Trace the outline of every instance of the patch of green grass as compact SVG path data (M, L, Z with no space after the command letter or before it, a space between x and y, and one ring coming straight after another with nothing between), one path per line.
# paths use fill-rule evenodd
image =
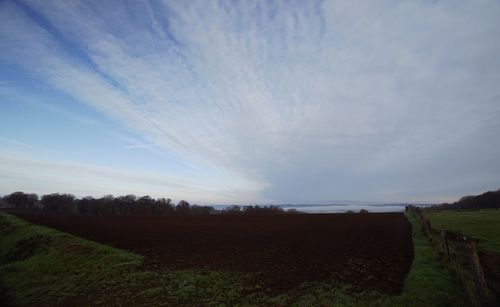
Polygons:
M500 210L463 211L443 211L428 211L425 213L431 223L433 228L457 231L479 240L478 244L480 249L500 252Z
M410 272L406 280L403 293L399 296L387 296L376 293L355 294L346 287L340 287L331 283L306 283L295 289L279 294L253 283L251 274L231 272L191 270L163 271L144 270L142 256L79 238L54 230L25 222L15 217L0 212L0 285L11 304L19 305L111 305L230 306L259 306L278 305L313 306L469 306L464 293L455 279L443 269L434 250L414 220L410 219L414 229L413 237L415 249L415 258Z
M143 258L137 255L85 240L44 227L30 224L12 216L0 213L0 275L9 301L15 305L46 304L58 304L74 300L78 301L80 296L85 300L94 298L107 289L109 282L120 281L128 274L142 265Z
M406 279L402 295L399 297L389 298L384 302L389 306L470 306L467 292L456 277L447 271L441 263L438 254L425 235L418 221L413 217L406 215L413 227L414 260L410 271Z

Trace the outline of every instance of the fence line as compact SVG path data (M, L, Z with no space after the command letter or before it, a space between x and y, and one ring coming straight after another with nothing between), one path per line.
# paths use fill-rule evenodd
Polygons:
M470 284L471 278L474 285L474 299L477 304L481 306L489 306L492 302L492 295L490 290L488 289L484 273L479 260L477 245L474 241L460 233L451 231L434 229L419 207L409 206L405 210L419 221L426 235L437 249L444 263L454 272L464 285ZM467 271L471 276L467 276Z

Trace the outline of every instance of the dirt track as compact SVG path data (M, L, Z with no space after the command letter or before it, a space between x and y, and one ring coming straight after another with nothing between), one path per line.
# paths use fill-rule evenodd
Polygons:
M333 280L341 284L347 284L360 291L372 290L388 294L400 293L405 278L410 268L413 256L413 249L410 224L401 213L367 214L335 214L256 216L230 215L208 216L95 216L25 213L16 214L29 221L68 232L78 236L142 254L152 262L166 268L210 268L258 273L257 278L266 285L277 290L285 290L299 285L305 281Z

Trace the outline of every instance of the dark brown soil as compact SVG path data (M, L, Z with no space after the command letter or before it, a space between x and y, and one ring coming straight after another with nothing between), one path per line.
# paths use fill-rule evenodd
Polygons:
M404 280L410 268L413 257L413 248L410 225L402 213L366 214L324 214L259 216L237 215L197 216L93 216L38 213L15 213L23 219L67 232L81 237L135 252L146 256L150 263L155 263L166 269L192 268L229 270L255 273L260 283L278 291L290 289L304 282L332 280L337 283L350 286L355 291L375 291L388 294L397 294L401 292Z

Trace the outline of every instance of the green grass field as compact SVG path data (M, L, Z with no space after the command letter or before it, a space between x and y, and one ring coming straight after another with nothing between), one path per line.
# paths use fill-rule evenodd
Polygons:
M444 211L428 211L426 214L433 228L450 230L454 231L458 231L464 234L479 240L479 249L495 251L500 253L500 210L463 211Z
M469 306L465 292L455 279L442 268L436 252L429 243L414 219L410 218L414 229L413 235L415 254L413 265L405 283L403 293L399 296L384 296L374 293L352 294L347 289L335 287L328 283L309 283L285 293L277 294L252 283L250 275L226 272L204 271L161 271L143 267L143 258L138 255L82 239L57 231L25 222L17 218L0 212L0 299L5 300L4 305L127 305L224 306L263 306L267 305L328 306Z

